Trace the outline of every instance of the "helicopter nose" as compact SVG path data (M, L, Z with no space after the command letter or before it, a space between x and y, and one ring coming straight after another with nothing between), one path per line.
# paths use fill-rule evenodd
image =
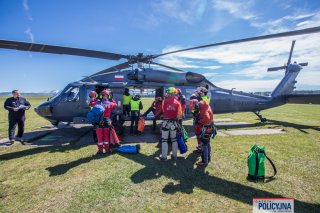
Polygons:
M41 104L35 108L35 112L40 116L46 118L51 118L52 116L52 111L53 107L52 107L51 103L46 102Z

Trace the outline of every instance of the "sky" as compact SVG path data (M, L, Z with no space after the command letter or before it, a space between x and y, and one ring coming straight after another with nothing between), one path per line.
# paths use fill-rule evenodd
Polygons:
M320 1L308 0L231 0L142 0L136 1L124 0L0 0L0 39L40 43L112 52L123 54L156 54L178 49L231 40L320 26ZM292 59L298 63L309 62L309 66L305 67L299 74L296 86L298 90L320 90L320 33L307 35L299 36L229 45L190 51L160 57L157 62L185 70L203 74L215 85L228 89L235 88L242 91L272 91L283 77L285 72L266 72L268 67L282 66L287 62L292 40L297 39ZM68 83L82 79L82 76L87 76L125 61L113 61L76 56L36 53L5 49L0 49L0 92L10 91L15 88L23 92L46 92L63 89Z

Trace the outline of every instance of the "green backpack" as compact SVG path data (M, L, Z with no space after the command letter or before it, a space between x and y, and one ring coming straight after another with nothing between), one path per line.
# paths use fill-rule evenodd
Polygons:
M264 180L265 178L269 178L269 179L273 178L276 174L277 172L276 168L274 164L271 160L272 159L268 158L265 152L265 147L263 146L259 146L255 144L255 145L252 146L249 151L248 162L248 180L257 180L259 179ZM274 175L269 177L265 177L265 165L264 165L266 157L270 163L273 168L274 172Z
M184 141L186 142L187 141L189 137L188 138L188 133L187 132L183 126L182 124L181 129Z

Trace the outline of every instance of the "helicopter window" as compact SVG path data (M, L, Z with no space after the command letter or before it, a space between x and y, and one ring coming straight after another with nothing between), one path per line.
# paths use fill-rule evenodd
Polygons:
M50 100L54 100L60 96L62 92L62 90L58 92L48 99Z
M64 92L62 100L65 102L78 101L79 101L79 87L71 87Z

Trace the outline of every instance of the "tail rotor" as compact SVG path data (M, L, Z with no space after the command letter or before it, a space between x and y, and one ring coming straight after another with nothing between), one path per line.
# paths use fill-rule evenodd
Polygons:
M303 66L308 66L308 62L301 63L297 64L296 62L292 63L291 62L292 55L295 44L296 41L294 39L292 42L291 48L288 59L287 64L283 65L285 66L276 67L272 67L267 69L268 72L274 71L285 70L285 73L288 73L290 71L299 71L301 70Z

